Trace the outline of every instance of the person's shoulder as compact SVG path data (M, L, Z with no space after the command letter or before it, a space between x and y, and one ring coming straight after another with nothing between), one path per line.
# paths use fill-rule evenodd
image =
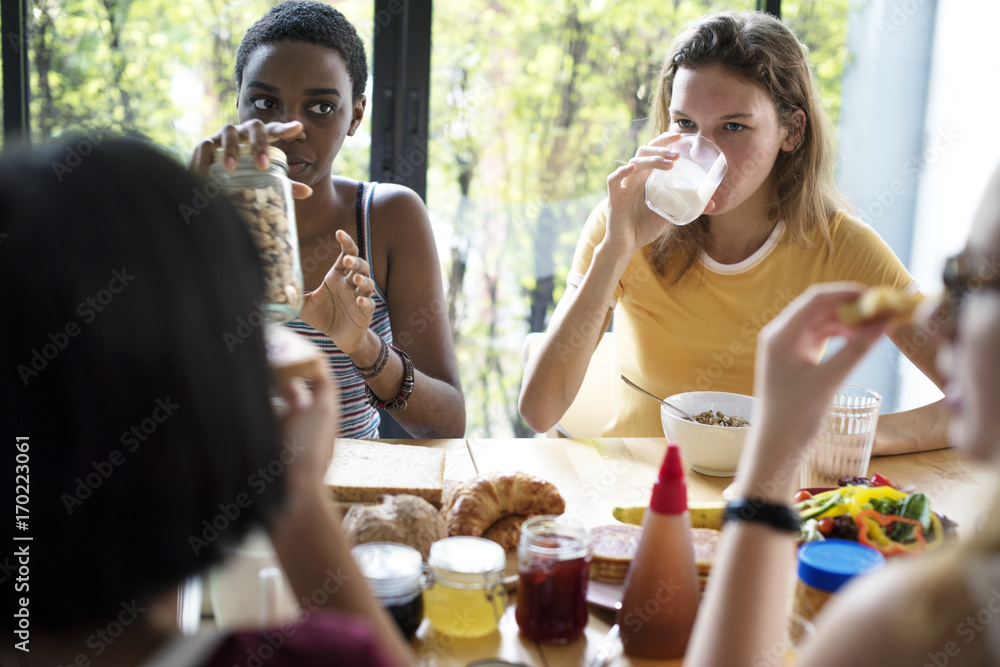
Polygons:
M412 215L417 214L424 218L428 215L423 201L416 192L404 185L378 182L373 185L374 189L371 204L373 212L386 213L393 215Z
M874 228L866 222L861 219L842 209L838 209L832 213L828 221L831 237L834 242L846 240L856 240L878 235Z

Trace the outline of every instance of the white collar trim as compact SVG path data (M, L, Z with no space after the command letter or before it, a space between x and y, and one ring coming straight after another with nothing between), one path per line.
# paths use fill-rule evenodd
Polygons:
M772 232L759 249L746 259L736 264L723 264L713 259L703 251L700 260L703 266L714 273L725 275L736 275L750 270L766 258L776 247L784 228L783 220L778 220Z

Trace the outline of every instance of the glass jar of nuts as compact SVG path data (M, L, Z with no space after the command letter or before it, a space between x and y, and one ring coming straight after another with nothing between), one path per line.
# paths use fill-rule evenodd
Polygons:
M262 312L270 321L281 322L293 319L299 314L303 301L303 283L294 208L285 152L269 146L270 167L263 171L256 167L251 145L241 143L237 169L230 174L222 168L222 149L217 150L211 169L211 180L221 184L247 224L259 251L266 281L266 291L261 306Z

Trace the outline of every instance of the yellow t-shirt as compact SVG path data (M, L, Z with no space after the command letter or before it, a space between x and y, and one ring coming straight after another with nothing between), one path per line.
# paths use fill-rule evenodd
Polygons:
M782 240L783 225L781 221L757 253L737 265L722 265L705 255L673 286L649 265L644 249L633 256L615 290L615 370L661 397L689 391L705 390L752 394L755 351L758 331L812 283L849 280L872 286L886 284L911 294L918 287L891 249L867 224L845 213L837 213L831 222L832 247L826 244L817 230L809 248ZM602 434L611 437L663 437L658 404L618 381L612 391L613 418ZM607 208L605 200L593 210L577 245L569 281L574 283L588 271L595 248L605 236Z

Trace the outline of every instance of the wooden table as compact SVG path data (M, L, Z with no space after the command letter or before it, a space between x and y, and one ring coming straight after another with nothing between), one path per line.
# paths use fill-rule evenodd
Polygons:
M524 439L407 441L407 443L446 449L445 480L461 481L478 473L519 470L543 477L556 485L567 501L567 511L589 528L614 522L611 511L617 505L647 505L654 481L665 452L666 440L661 438L622 439ZM481 639L455 639L436 632L425 619L412 644L424 665L464 667L478 660L495 658L525 665L550 667L587 665L593 659L615 619L614 613L591 606L589 623L583 639L564 646L547 646L521 638L513 615L517 593L513 593L498 632ZM873 459L868 474L879 472L901 485L912 485L928 495L935 510L957 520L961 532L968 534L977 523L984 496L988 494L990 474L986 466L963 460L953 449ZM710 478L687 470L688 495L690 500L718 500L733 478ZM672 665L680 661L653 661L619 658L612 665Z

